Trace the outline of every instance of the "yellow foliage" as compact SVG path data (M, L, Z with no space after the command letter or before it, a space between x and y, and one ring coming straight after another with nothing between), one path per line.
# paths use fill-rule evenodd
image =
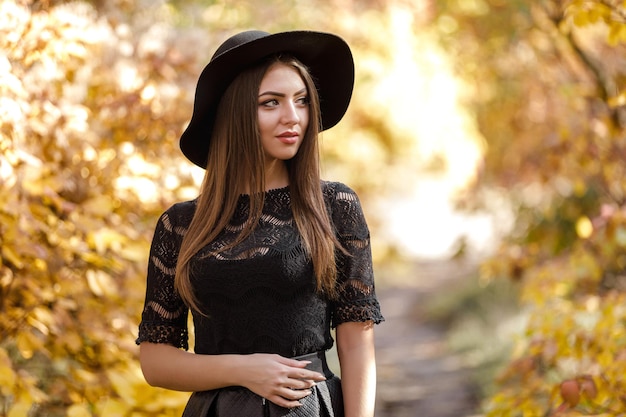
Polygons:
M626 164L625 71L626 3L600 0L542 0L530 2L532 34L514 45L530 48L534 66L495 67L494 73L510 82L505 92L520 88L520 94L508 104L517 107L517 116L503 120L501 130L493 130L489 124L498 124L494 117L484 119L488 138L498 144L497 135L507 138L500 152L493 152L487 169L492 176L502 175L513 200L519 198L518 227L494 257L484 264L481 272L485 283L505 276L519 283L521 300L528 315L526 327L516 343L513 356L498 378L496 392L483 403L487 416L613 416L626 414L623 377L626 373L626 225ZM487 108L501 117L505 98ZM538 189L538 195L528 199L519 189ZM539 116L532 112L534 105L544 109Z
M619 22L615 21L610 23L609 29L608 42L609 44L614 46L620 43L626 43L626 24L623 22Z
M154 65L168 65L174 73L191 78L191 61L156 61L152 55L137 59L141 82L127 90L113 63L127 58L117 46L129 40L120 39L113 20L101 19L92 6L78 1L53 7L33 6L29 2L5 1L0 3L0 118L0 354L0 408L12 416L91 416L99 406L106 415L130 415L143 409L144 403L122 400L124 392L115 390L116 377L105 374L107 369L120 369L137 361L134 340L143 298L145 262L155 219L163 208L159 201L142 204L139 195L118 190L115 186L116 173L133 155L122 152L122 143L136 143L135 153L145 153L165 164L176 156L174 141L155 140L163 136L176 136L187 118L184 95L168 90L174 97L167 106L168 116L154 117L152 100L163 100L158 90L137 107L136 95L143 87L142 82L157 87L163 81ZM182 394L177 401L159 401L156 394L146 415L167 415L185 401ZM133 392L140 396L150 389L140 375L135 375ZM136 138L137 126L150 127L152 138ZM148 180L163 188L162 172L153 170ZM161 197L174 201L177 190L168 189ZM111 108L132 115L122 120L116 117ZM192 183L181 175L181 183ZM122 138L118 144L112 137Z
M92 413L90 412L88 407L84 404L73 404L68 408L67 413L67 417L92 417Z
M608 240L606 232L620 229L624 224L623 215L615 215L609 223L594 231L587 243L582 240L575 245L570 255L544 262L544 266L526 269L523 280L523 299L528 306L532 306L525 337L517 348L517 356L499 378L501 390L486 403L487 416L511 415L503 411L508 407L517 407L530 415L540 415L563 406L563 398L550 390L556 390L562 381L571 379L578 380L582 398L575 405L576 415L594 415L605 412L616 413L626 413L626 406L621 399L624 388L623 377L626 373L626 292L616 289L600 290L601 286L611 285L606 280L605 273L613 267L609 262L624 250L622 242ZM595 251L588 244L605 248L611 247L610 258L604 260L593 255ZM585 394L583 387L593 381L593 396L589 388ZM568 415L569 406L555 415Z
M141 371L138 366L132 365L125 369L113 369L107 372L109 378L112 382L113 387L115 391L120 397L127 409L145 408L145 410L156 414L161 410L171 409L173 411L177 409L180 415L189 395L185 393L174 392L152 387L146 387ZM117 403L117 407L121 407L121 403Z
M17 381L17 376L15 372L12 368L12 362L8 354L5 349L0 348L0 393L5 396L8 396L10 391L14 389Z
M7 417L29 417L29 412L31 408L32 404L33 403L23 402L18 402L10 408Z

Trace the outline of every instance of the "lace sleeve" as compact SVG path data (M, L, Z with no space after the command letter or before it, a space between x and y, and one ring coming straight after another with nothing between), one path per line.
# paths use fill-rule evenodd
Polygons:
M148 342L169 344L179 348L188 349L188 332L187 325L188 309L174 288L174 280L176 264L184 229L178 226L174 206L161 216L156 226L149 257L147 276L147 282L145 302L141 322L139 326L139 335L135 343Z
M333 301L332 320L332 326L335 327L344 322L359 322L372 321L377 324L384 321L375 292L369 230L357 195L353 190L341 183L333 183L329 188L331 194L331 216L340 242L349 254L345 255L339 250L337 256L337 278L338 298Z

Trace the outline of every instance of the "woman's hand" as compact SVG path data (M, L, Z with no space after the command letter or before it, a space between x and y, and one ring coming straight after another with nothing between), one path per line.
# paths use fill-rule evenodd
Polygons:
M245 366L241 369L243 373L240 377L241 385L279 406L287 408L297 407L303 405L298 401L312 393L311 388L318 382L326 379L322 374L304 368L310 362L294 360L273 354L254 354L245 356Z

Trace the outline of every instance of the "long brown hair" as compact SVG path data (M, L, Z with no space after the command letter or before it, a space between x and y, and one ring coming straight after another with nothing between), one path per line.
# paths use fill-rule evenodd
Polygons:
M265 157L261 142L257 119L258 99L257 95L262 80L269 67L278 62L291 66L299 72L307 88L309 100L309 122L301 145L296 155L290 160L286 161L294 220L301 236L304 249L312 261L318 290L332 298L335 294L336 271L335 249L343 250L336 238L324 201L320 185L318 136L320 129L319 97L311 76L304 65L292 56L276 56L242 72L228 87L220 102L209 148L207 168L193 218L183 239L176 268L175 285L178 292L190 308L200 312L199 303L190 284L190 261L201 249L214 240L227 225L234 213L240 194L249 189L250 205L249 218L235 242L222 250L227 250L241 242L251 233L261 217L265 187Z

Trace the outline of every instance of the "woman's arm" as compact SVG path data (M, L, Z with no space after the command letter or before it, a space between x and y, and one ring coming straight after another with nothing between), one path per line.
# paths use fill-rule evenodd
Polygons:
M144 342L140 344L140 363L145 378L150 385L180 391L201 391L232 386L242 386L280 406L289 408L301 405L298 401L311 393L310 389L315 382L325 380L324 376L316 372L305 369L307 361L300 361L269 354L235 355L201 355L187 352L170 345Z
M345 417L374 417L374 412L376 389L376 372L373 322L348 322L340 324L336 329L337 347L340 364L345 413Z

